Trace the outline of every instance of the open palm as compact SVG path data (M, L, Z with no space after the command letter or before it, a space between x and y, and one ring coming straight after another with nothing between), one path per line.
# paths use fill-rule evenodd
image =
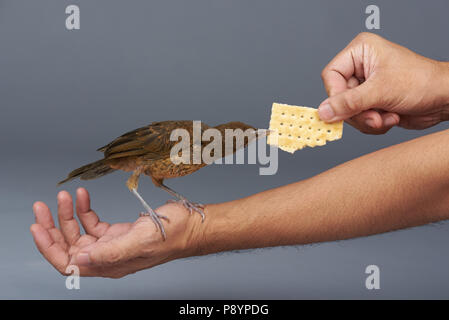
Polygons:
M58 216L59 228L56 227L50 210L44 202L37 202L33 205L36 221L30 228L37 247L44 257L62 274L67 274L67 267L71 265L79 265L81 276L100 276L116 278L181 257L185 248L186 242L183 236L192 224L188 222L198 217L188 214L187 210L176 204L168 204L156 209L170 219L164 222L167 233L167 240L163 241L161 234L149 217L140 217L135 223L125 223L111 224L101 221L97 215L90 207L90 198L86 189L81 188L77 190L76 205L76 213L86 234L81 234L80 225L74 217L72 196L67 192L62 190L58 195Z

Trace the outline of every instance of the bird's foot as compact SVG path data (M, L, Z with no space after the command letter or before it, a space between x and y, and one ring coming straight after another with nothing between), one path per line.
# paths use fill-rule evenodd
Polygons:
M166 239L166 235L164 227L162 223L161 219L165 219L165 220L169 221L169 220L166 216L158 214L152 210L148 211L150 212L141 212L139 216L142 217L150 217L155 224L157 228L159 228L163 237L163 241L164 240Z
M199 203L190 202L189 200L185 199L173 200L175 199L171 199L166 202L171 203L178 203L182 205L189 211L191 215L193 211L195 211L199 213L202 219L203 222L205 218L204 207L205 207L203 204Z

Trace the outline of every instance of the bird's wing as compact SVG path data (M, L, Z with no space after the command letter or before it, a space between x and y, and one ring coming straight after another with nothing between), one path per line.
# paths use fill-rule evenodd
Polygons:
M178 128L191 129L192 125L192 121L165 121L161 122L155 122L147 126L139 128L124 134L98 150L103 152L106 159L111 159L127 157L144 156L150 159L157 159L164 158L170 155L170 150L178 141L170 141L170 135L173 130Z

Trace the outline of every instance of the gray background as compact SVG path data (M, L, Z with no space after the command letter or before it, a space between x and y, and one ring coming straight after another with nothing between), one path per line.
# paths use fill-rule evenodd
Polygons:
M301 247L278 248L207 256L176 261L120 279L81 279L81 290L65 290L65 280L39 255L28 229L33 219L31 207L35 200L45 201L56 210L56 183L71 170L100 156L95 149L126 131L157 120L180 119L200 119L212 125L233 120L241 120L259 127L267 127L272 101L316 107L325 96L319 73L330 59L364 28L366 1L205 0L99 1L11 1L0 1L0 144L1 148L0 185L0 298L278 298L449 298L449 226L445 223L359 239ZM344 139L322 148L306 149L293 155L281 151L278 175L260 177L256 165L210 166L188 177L168 181L169 185L193 199L208 203L230 200L313 176L343 162L378 149L449 127L447 123L421 132L396 129L383 136L366 136L345 125ZM381 7L381 35L431 58L449 60L449 1L398 1L374 1ZM93 206L104 220L111 222L134 221L141 207L125 186L127 174L119 172L91 182L73 182L64 186L71 193L79 186L86 186L92 194ZM369 263L381 267L381 291L367 291L364 286L364 269ZM153 187L149 179L143 179L140 190L155 208L169 198L166 193ZM81 31L65 30L65 6L78 3L81 10Z

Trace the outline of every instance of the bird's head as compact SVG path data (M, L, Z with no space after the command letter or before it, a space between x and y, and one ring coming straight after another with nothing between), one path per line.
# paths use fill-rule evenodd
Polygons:
M230 122L216 126L217 129L223 132L224 132L225 129L240 129L244 131L248 129L250 129L257 130L257 129L250 125L246 124L242 122L236 121L232 121L234 122Z
M221 131L224 136L224 134L226 129L231 129L235 130L236 129L240 129L244 132L249 129L254 130L257 138L262 137L266 135L269 135L270 131L265 129L258 129L252 126L242 122L236 121L232 121L234 122L230 122L216 126L215 128Z
M234 153L238 148L238 144L237 142L239 135L242 140L243 144L244 145L240 147L246 147L251 141L269 134L269 130L260 130L260 131L256 128L252 126L242 122L236 121L232 121L234 122L230 122L216 126L215 128L219 130L222 134L223 138L227 138L226 137L226 130L229 129L234 131L233 137L232 137L234 141L232 145L233 145L233 150L226 150L224 154ZM225 139L223 141L223 145L225 145Z

